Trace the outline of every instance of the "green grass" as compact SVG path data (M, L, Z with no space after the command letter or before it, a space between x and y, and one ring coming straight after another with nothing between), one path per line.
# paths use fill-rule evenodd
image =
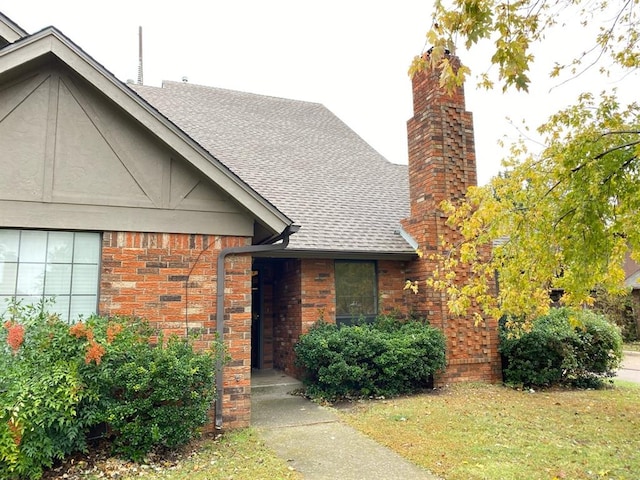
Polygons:
M462 384L431 393L382 401L360 402L338 412L343 420L413 462L448 480L610 479L629 480L640 478L640 385L615 379L615 388L595 391L555 390L530 392L513 390L501 386L481 384ZM123 480L150 478L163 480L272 479L298 479L303 478L266 447L252 428L225 433L215 440L202 440L191 445L178 460L163 465L160 461L150 468L125 464L124 470L131 469L130 475L118 476ZM108 469L99 476L94 473L79 476L88 480L103 478Z
M502 480L553 479L640 479L640 386L626 382L616 382L616 387L604 390L571 391L563 390L529 392L512 390L501 386L480 384L460 384L438 392L391 400L361 403L353 409L340 412L343 420L415 463L449 480L498 479Z

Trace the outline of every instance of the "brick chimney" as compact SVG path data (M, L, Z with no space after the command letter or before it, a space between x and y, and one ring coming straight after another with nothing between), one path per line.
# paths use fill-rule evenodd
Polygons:
M424 281L429 278L435 266L434 262L428 258L430 254L442 252L441 235L452 243L459 239L459 234L446 225L447 218L440 208L442 200L454 200L463 198L468 187L476 185L477 179L472 114L465 110L464 87L459 87L451 94L439 87L439 70L426 70L415 75L412 80L414 115L408 122L409 178L411 216L403 222L403 228L417 241L425 256L415 261L408 270L407 278L419 281L420 290L414 299L414 312L426 318L434 326L442 329L447 339L447 371L435 379L436 386L452 382L472 380L497 381L501 378L498 345L497 324L496 320L486 320L484 324L476 327L473 318L452 316L447 310L446 295L427 288ZM449 59L455 70L460 67L460 60L450 55Z

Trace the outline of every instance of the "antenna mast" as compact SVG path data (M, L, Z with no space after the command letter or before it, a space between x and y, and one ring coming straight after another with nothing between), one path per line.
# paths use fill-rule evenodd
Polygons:
M142 30L142 26L139 26L139 55L138 76L137 81L138 85L143 85L143 49Z

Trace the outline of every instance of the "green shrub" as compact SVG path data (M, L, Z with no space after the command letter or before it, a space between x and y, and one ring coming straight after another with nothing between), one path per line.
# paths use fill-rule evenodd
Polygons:
M621 361L622 355L622 339L618 328L607 321L604 317L587 310L575 312L563 308L552 310L548 315L535 320L530 331L522 332L517 330L517 323L513 328L502 327L500 333L500 351L503 357L503 372L505 383L528 386L547 386L561 384L580 386L600 386L605 378L613 376Z
M401 322L384 316L375 323L340 327L322 322L316 323L309 332L301 337L295 347L296 363L306 369L305 383L307 392L310 396L330 400L347 397L376 396L388 396L411 392L427 386L433 374L445 367L445 341L442 332L419 321Z
M108 425L113 442L113 449L116 454L130 459L139 460L155 446L173 448L186 443L193 438L199 428L206 423L214 392L214 376L215 360L213 356L194 352L190 343L172 336L164 345L160 344L150 349L147 342L134 342L120 345L118 349L105 356L103 372L107 374L102 380L101 389L105 400L99 418Z
M616 371L620 366L623 354L622 349L623 343L620 329L615 325L610 323L605 317L589 311L584 311L576 328L578 342L573 346L576 359L576 367L572 374L575 378L573 383L586 381L586 385L593 384L597 385L600 379L614 376Z
M81 374L84 355L82 348L68 333L68 326L45 313L43 308L14 306L10 310L11 320L5 321L0 331L0 464L0 478L40 478L43 466L50 466L55 459L60 459L74 451L83 450L87 447L84 432L90 424L92 397L85 387ZM87 409L78 409L81 404L87 405Z
M0 460L0 479L39 478L44 468L74 452L87 450L86 434L93 427L106 423L115 453L137 460L155 446L173 447L188 441L207 420L206 414L214 392L214 353L195 353L188 341L172 338L155 346L149 341L155 338L145 322L136 319L95 317L70 325L47 313L44 304L37 307L15 304L10 307L0 328Z

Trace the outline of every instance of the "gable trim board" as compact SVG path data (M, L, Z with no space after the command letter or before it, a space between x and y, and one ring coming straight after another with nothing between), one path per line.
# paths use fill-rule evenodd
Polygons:
M193 212L182 210L164 210L148 208L137 208L99 205L59 204L0 200L0 224L6 227L96 231L166 232L171 233L191 233L253 237L253 226L245 220L246 215L241 213L225 212ZM157 227L164 224L164 228Z
M273 234L279 234L293 223L290 219L238 177L225 166L172 123L160 114L150 105L52 26L33 35L0 49L0 76L50 55L54 56L68 66L77 74L138 122L168 147L221 188Z
M3 44L2 40L4 39L7 43L12 43L24 37L28 36L28 33L10 19L4 15L0 11L0 48Z

